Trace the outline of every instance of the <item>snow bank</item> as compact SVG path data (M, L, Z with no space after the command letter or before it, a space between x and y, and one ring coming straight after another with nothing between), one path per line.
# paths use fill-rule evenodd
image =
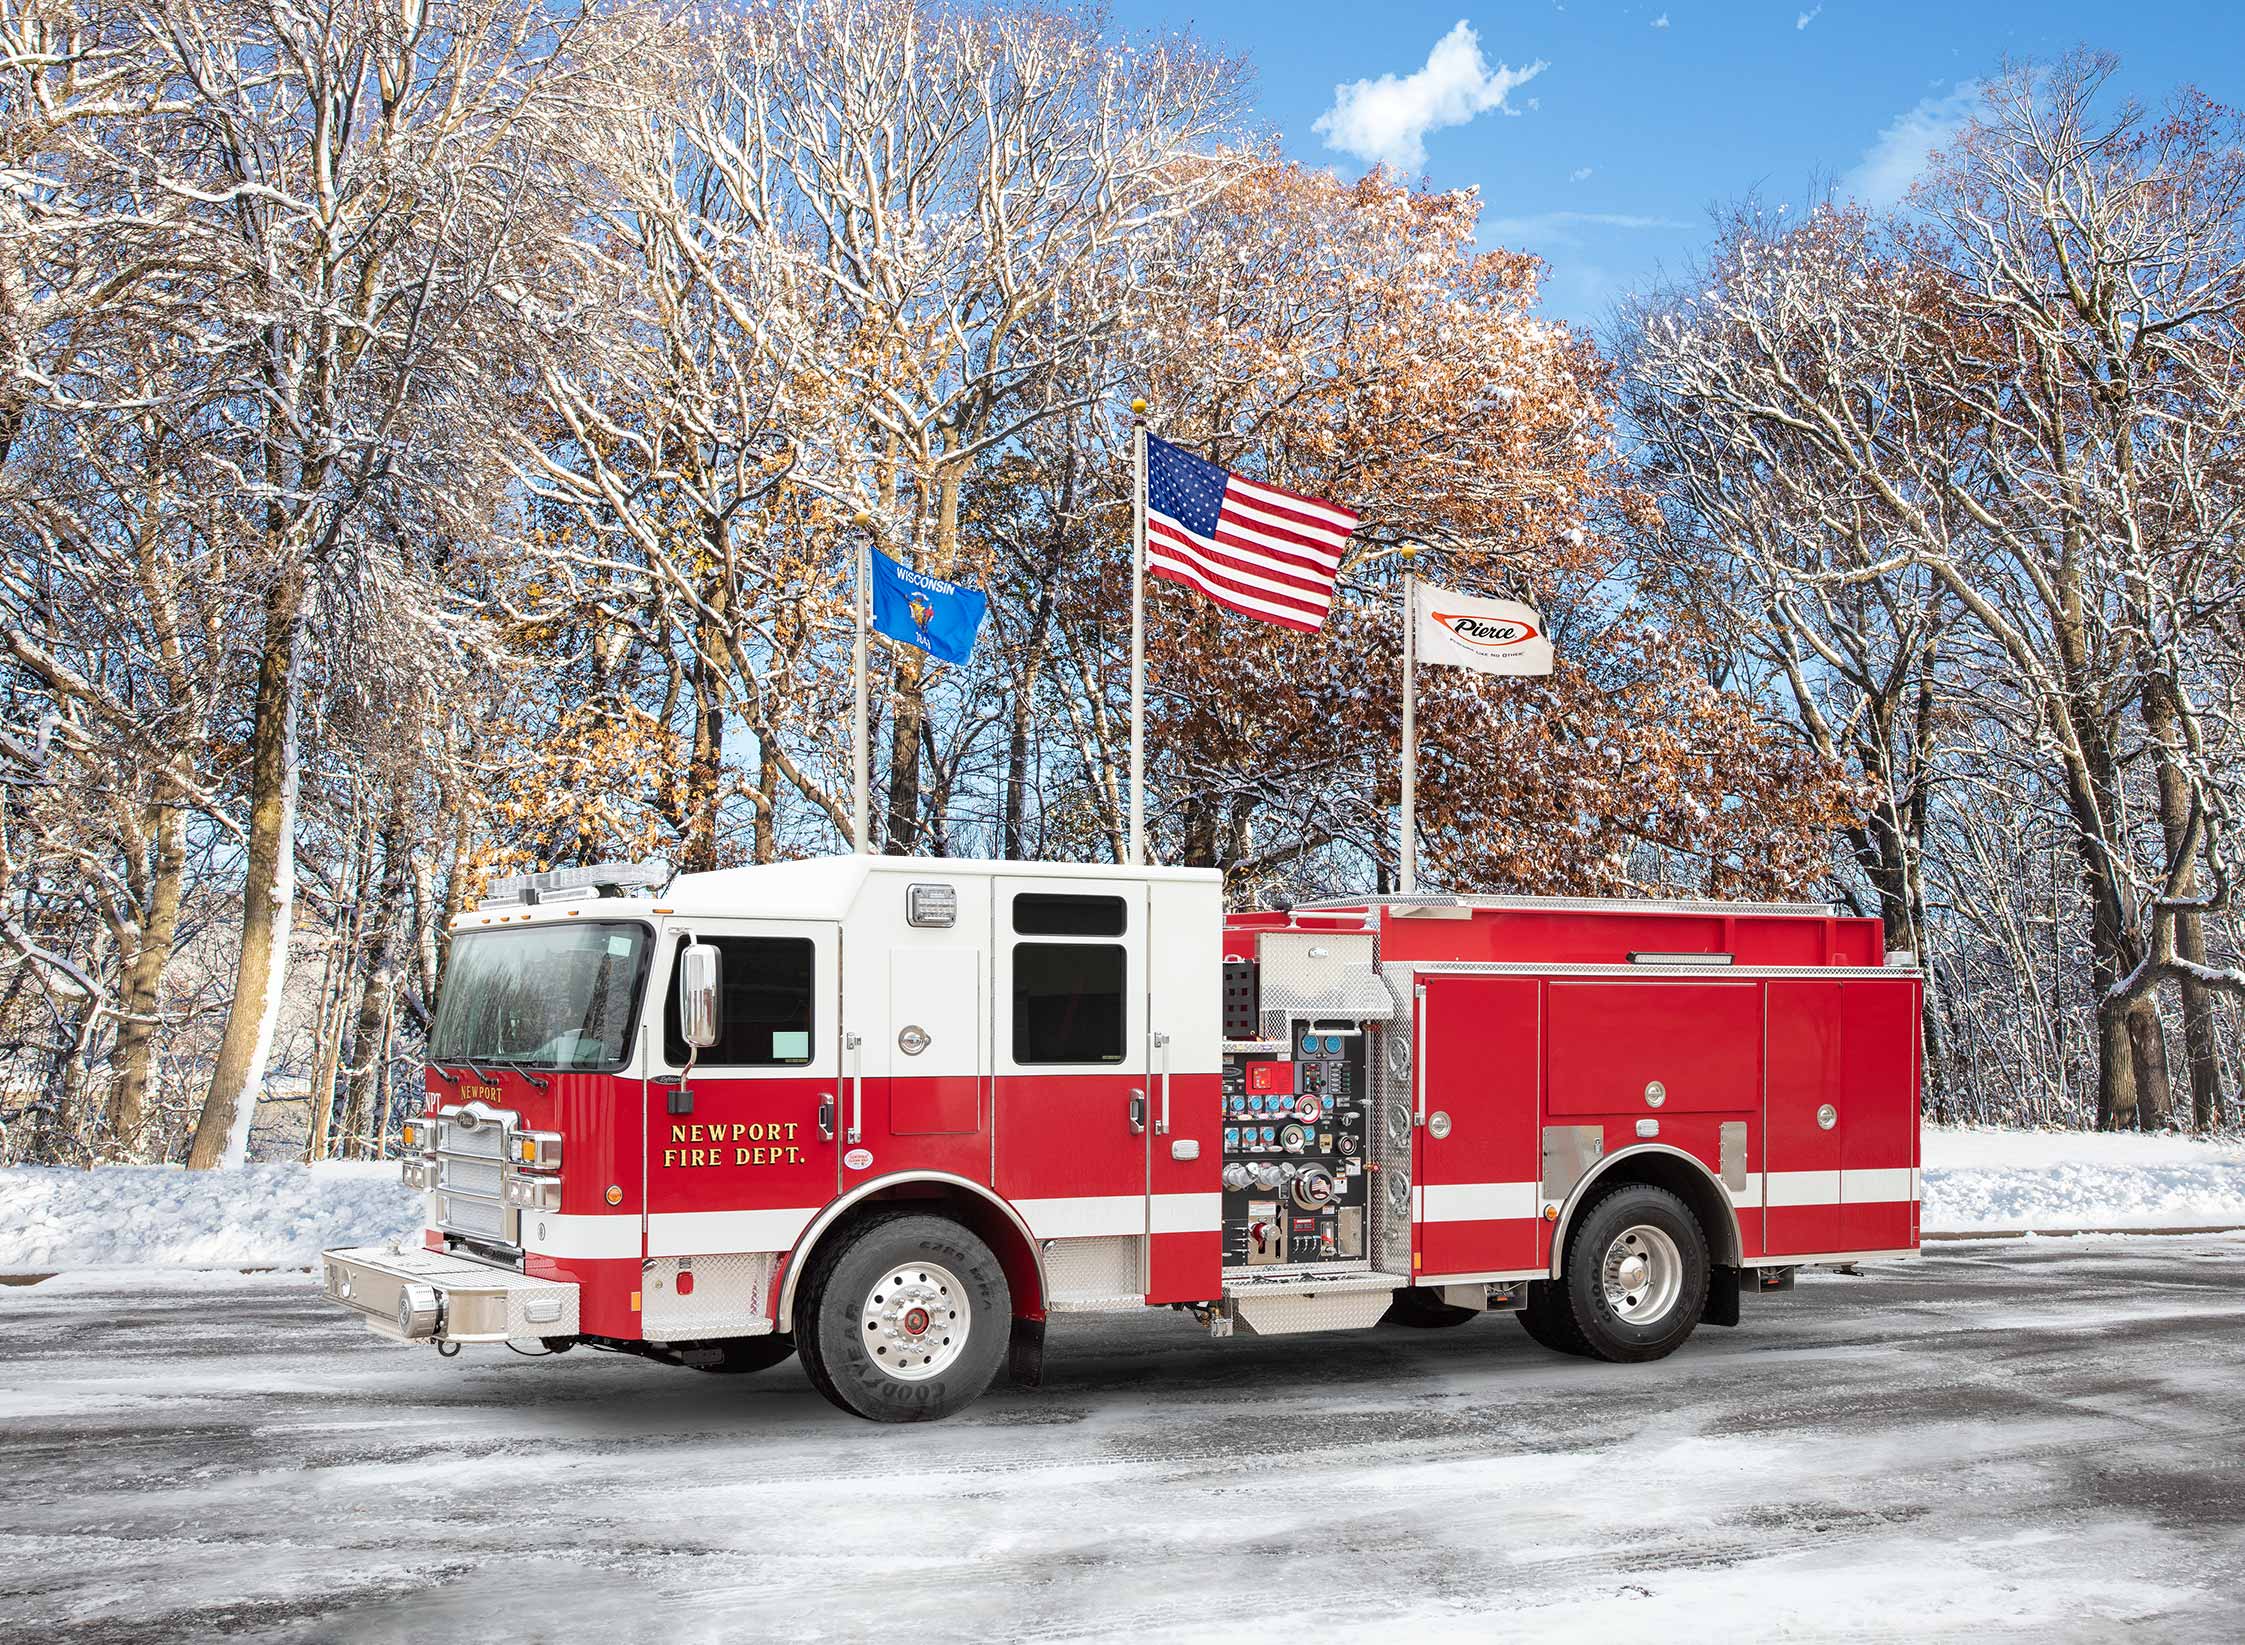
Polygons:
M2245 1226L2245 1145L2235 1140L2164 1135L2039 1132L1926 1126L1923 1135L1923 1200L1920 1225L1925 1232L2041 1229Z
M192 1172L170 1167L115 1166L84 1170L25 1167L0 1169L0 1272L41 1272L65 1269L162 1266L231 1268L311 1265L325 1246L378 1242L416 1234L422 1223L421 1198L403 1188L397 1163L256 1164L229 1171Z

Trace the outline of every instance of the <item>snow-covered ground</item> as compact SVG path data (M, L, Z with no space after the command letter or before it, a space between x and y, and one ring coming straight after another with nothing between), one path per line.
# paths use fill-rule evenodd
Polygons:
M904 1429L857 1423L823 1403L795 1361L752 1376L712 1376L584 1350L544 1359L473 1347L454 1360L381 1340L321 1300L308 1274L79 1276L0 1292L0 1638L128 1644L216 1639L363 1645L538 1639L554 1645L725 1645L744 1640L1077 1641L1440 1640L1658 1645L1740 1639L1927 1645L2235 1645L2245 1573L2245 1345L2234 1300L2245 1285L2245 1234L1950 1245L1750 1300L1738 1330L1708 1328L1656 1365L1602 1365L1546 1352L1502 1317L1456 1327L1218 1341L1166 1310L1057 1320L1043 1390L999 1386L952 1421Z
M1927 1126L1923 1133L1923 1199L1920 1225L1925 1232L2245 1226L2245 1142L2171 1135L2036 1132Z
M403 1188L396 1162L252 1165L231 1172L190 1172L172 1167L118 1166L83 1170L23 1167L0 1170L0 1273L153 1266L227 1268L310 1266L324 1247L386 1240L418 1230L422 1219L421 1199Z
M193 1173L163 1167L111 1167L88 1171L34 1168L0 1169L0 1273L157 1266L245 1268L309 1266L324 1246L381 1242L413 1233L420 1226L421 1201L402 1187L395 1162L358 1164L256 1165L232 1173ZM1926 1128L1922 1227L1929 1232L2245 1226L2245 1143L2184 1137Z

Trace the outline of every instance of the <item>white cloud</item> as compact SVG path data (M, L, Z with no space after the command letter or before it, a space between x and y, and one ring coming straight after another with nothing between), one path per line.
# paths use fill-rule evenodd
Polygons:
M1579 183L1588 179L1594 174L1594 168L1586 166L1574 169L1569 175L1569 182Z
M1433 46L1422 69L1400 78L1392 74L1336 86L1333 105L1313 125L1328 147L1371 163L1385 163L1408 172L1425 163L1424 137L1432 130L1465 123L1481 113L1507 109L1508 94L1549 66L1541 59L1518 71L1500 62L1492 71L1481 52L1476 31L1462 19Z
M1797 14L1796 23L1796 31L1804 30L1812 24L1820 15L1824 7L1821 0L1810 10Z
M1692 224L1650 215L1624 213L1563 210L1487 220L1480 225L1480 237L1486 242L1532 244L1555 249L1571 249L1582 245L1581 229L1592 228L1631 230L1691 230Z
M1664 12L1651 21L1650 27L1657 30L1667 30L1670 26L1670 19L1668 13Z
M1867 206L1883 209L1900 203L1923 169L1930 152L1945 147L1980 105L1981 85L1969 80L1944 93L1929 96L1895 118L1841 181L1841 191Z

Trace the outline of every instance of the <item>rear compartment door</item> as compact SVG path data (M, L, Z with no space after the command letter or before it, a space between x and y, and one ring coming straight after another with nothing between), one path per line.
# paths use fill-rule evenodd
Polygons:
M1421 1279L1538 1268L1540 1135L1538 1116L1538 1077L1543 1064L1539 980L1531 978L1434 974L1426 979L1416 996L1417 1136L1412 1196L1414 1277Z
M653 1258L786 1250L837 1189L839 1169L838 926L824 923L713 918L678 922L665 933L655 972L661 1002L646 1093L646 1254ZM678 1029L677 962L689 931L695 941L714 944L721 954L722 996L719 1043L695 1058L691 1076L684 1075L688 1052Z
M1842 1072L1849 1050L1845 1029L1844 982L1788 979L1766 983L1768 1060L1763 1187L1765 1253L1772 1256L1822 1254L1847 1249L1841 1231L1842 1163Z
M1914 1189L1918 1127L1918 987L1914 979L1902 974L1890 979L1857 979L1842 983L1844 1063L1836 1101L1841 1148L1840 1249L1851 1251L1908 1249L1916 1245Z

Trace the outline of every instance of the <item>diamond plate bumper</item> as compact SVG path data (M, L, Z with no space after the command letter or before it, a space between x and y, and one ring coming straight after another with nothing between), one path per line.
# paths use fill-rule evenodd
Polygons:
M544 1279L434 1251L386 1246L327 1250L322 1257L322 1292L328 1300L359 1314L371 1330L397 1340L490 1343L576 1336L579 1331L579 1290L574 1283Z

